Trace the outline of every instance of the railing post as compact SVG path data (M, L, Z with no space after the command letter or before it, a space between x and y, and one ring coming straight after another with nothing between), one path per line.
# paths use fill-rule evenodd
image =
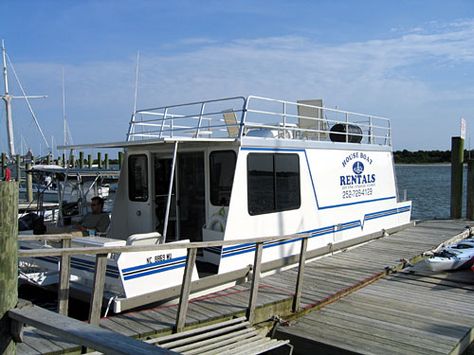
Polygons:
M260 277L261 263L263 247L263 243L256 243L256 248L253 267L252 276L250 295L249 299L249 303L247 311L247 318L250 323L254 322L255 316L255 310L257 302L258 289L259 285Z
M70 275L70 264L71 256L62 254L60 264L60 275L58 291L58 313L64 315L68 316L69 287ZM62 239L62 248L71 248L71 239Z
M299 258L299 262L297 278L296 282L295 293L292 306L292 312L294 313L298 311L300 307L300 303L303 286L304 274L305 262L306 258L306 254L308 239L307 237L303 237L301 241L301 246Z
M205 103L202 103L199 117L198 121L197 130L196 128L195 138L198 138L201 125L203 113L204 113L205 105Z
M368 143L371 144L373 143L373 129L372 125L373 125L372 117L369 116L369 134L368 141L369 139Z
M168 110L168 108L165 108L164 111L162 120L160 129L159 138L163 137L162 136L165 122Z
M345 127L346 139L346 143L350 142L349 141L349 120L348 113L345 113L345 123L346 121Z
M197 248L189 248L187 251L187 255L180 295L177 315L176 320L176 332L179 332L183 330L185 326L189 298L191 287L192 276L194 265L196 260Z
M96 254L96 266L95 270L93 288L90 301L89 318L89 323L92 324L98 325L100 320L104 288L107 263L107 254Z

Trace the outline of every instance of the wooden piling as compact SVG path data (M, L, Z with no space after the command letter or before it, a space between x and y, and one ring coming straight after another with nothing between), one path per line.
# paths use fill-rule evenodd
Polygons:
M70 166L71 168L75 168L76 163L74 154L70 154Z
M7 165L7 158L6 153L1 153L1 176L2 180L3 180L5 176L5 172Z
M18 207L18 182L9 181L11 182L0 182L0 280L0 354L16 354L16 347L11 335L11 327L7 312L12 309L17 305L18 301L17 285L18 271L17 267L18 263L17 252L17 229L18 225L17 221Z
M32 164L31 162L27 162L26 165L26 198L28 203L31 203L33 200L33 177L31 172L29 174L28 171L31 171L32 168Z
M109 168L109 158L108 153L105 153L104 156L104 167L107 171Z
M469 220L474 220L474 160L468 160L467 183L466 214L466 218Z
M18 153L15 157L16 171L16 181L21 182L21 157Z
M101 169L102 167L101 152L98 152L97 155L97 160L98 168Z
M51 164L52 157L51 154L48 154L47 157L46 164L49 165Z
M82 169L84 164L84 154L81 150L81 152L79 152L79 168Z
M92 169L92 163L93 163L92 159L92 155L90 154L88 154L88 157L87 162L89 170L91 167Z
M462 201L463 179L464 146L464 139L460 137L452 137L451 164L451 206L450 210L452 219L457 219L461 218L462 212Z
M118 164L119 170L121 170L123 159L123 152L118 152Z

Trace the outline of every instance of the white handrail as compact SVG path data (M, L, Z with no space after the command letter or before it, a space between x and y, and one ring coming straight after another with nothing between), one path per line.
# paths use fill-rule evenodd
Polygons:
M347 144L354 140L349 137L360 137L362 143L366 144L391 145L391 131L390 120L385 117L294 102L257 96L235 97L209 100L138 110L133 115L134 119L130 123L128 137L131 141L135 139L172 137L179 138L198 138L203 134L209 135L209 139L232 138L240 139L254 129L282 130L284 134L278 134L274 139L300 139L322 141L328 141L331 136L344 135ZM298 113L301 107L319 110L321 117L303 115ZM223 113L233 112L236 118L235 123L223 122L222 118ZM224 128L239 126L239 133L237 137L229 135L229 131ZM302 132L298 137L285 132ZM140 133L133 127L141 127ZM253 137L258 137L258 134L249 134ZM267 107L271 105L278 108L274 109ZM203 127L203 121L208 122ZM306 123L302 126L303 119Z

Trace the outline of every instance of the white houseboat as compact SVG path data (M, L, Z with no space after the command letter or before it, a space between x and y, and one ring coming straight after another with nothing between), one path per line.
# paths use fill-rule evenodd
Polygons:
M163 292L163 297L172 295L170 290L181 284L187 251L178 245L184 241L204 241L249 239L248 243L203 249L198 258L196 280L205 273L215 273L216 284L233 279L222 275L236 275L253 263L255 247L254 238L310 233L307 249L310 256L321 255L329 250L356 244L408 224L410 220L411 202L399 200L394 169L390 121L386 118L323 107L321 99L292 102L252 96L189 103L137 111L132 116L126 142L73 146L67 148L123 148L125 153L112 213L110 229L105 237L84 237L73 240L73 246L110 246L164 243L176 243L176 248L165 252L133 252L109 255L106 277L106 294L114 299L114 310L118 312L151 301L147 294ZM299 252L301 241L297 239L264 243L261 269L266 270L290 264ZM92 283L95 258L87 256L72 257L72 285L88 289ZM28 261L41 265L48 272L58 272L58 258L42 258ZM22 247L33 248L36 244L32 242ZM135 301L124 306L126 299Z

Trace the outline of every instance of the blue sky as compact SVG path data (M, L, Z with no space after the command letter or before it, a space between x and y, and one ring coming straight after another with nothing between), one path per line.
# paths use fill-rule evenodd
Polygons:
M473 85L474 53L474 2L468 1L177 1L25 1L2 0L1 5L0 37L5 39L8 53L28 94L48 94L48 99L34 101L33 106L47 136L62 141L61 73L64 68L66 78L67 114L75 143L124 140L133 104L135 57L140 50L141 58L138 107L145 107L226 96L253 94L291 100L323 97L326 106L386 116L392 118L394 149L448 149L451 135L458 135L460 117L466 117L469 132L474 122L474 89ZM18 148L21 136L37 152L41 142L23 102L17 100L14 104L15 133ZM1 150L5 150L4 113L2 109L0 129ZM12 84L12 93L20 94L18 87Z

